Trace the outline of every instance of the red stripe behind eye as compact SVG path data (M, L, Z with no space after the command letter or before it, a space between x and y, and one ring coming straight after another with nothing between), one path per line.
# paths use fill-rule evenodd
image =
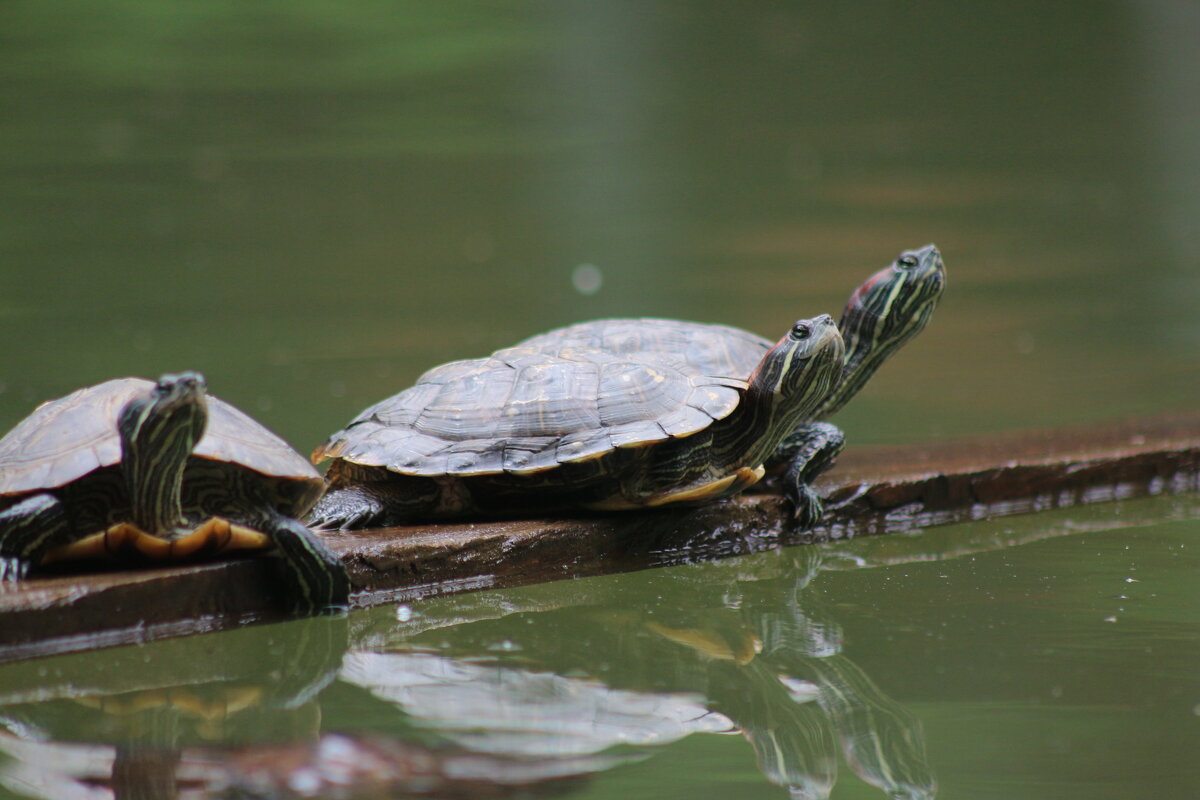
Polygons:
M863 296L868 293L881 282L889 279L893 268L889 266L881 270L870 277L855 290L850 297L847 303L847 307L860 305Z

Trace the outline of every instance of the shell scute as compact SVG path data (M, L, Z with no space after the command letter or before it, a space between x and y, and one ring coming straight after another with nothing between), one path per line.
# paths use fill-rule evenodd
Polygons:
M559 437L524 437L504 440L502 459L504 471L513 474L527 474L545 470L558 465L555 456L556 447Z
M354 420L348 427L368 421L383 425L411 425L415 423L422 410L437 397L444 385L439 383L418 383L412 387L367 409Z
M207 398L209 419L205 434L196 445L192 454L214 460L242 465L268 476L311 480L320 478L314 467L280 437L237 408L209 394Z
M719 420L729 415L739 404L741 395L737 388L731 386L715 383L694 385L686 400L689 406L700 410L713 420Z
M577 347L593 348L621 357L642 353L653 353L671 363L686 365L686 370L698 375L726 376L745 379L774 343L742 329L723 325L654 318L635 319L605 319L580 323L531 337L520 346L538 346L549 350Z
M691 388L689 382L675 369L651 359L639 361L615 361L605 365L596 397L596 402L601 422L608 428L657 419L684 404Z
M471 440L453 445L446 450L446 475L476 475L499 474L504 472L502 443L497 440Z
M449 444L443 439L425 434L412 428L380 428L370 441L364 442L361 451L357 446L346 457L358 463L368 463L365 459L373 459L377 454L386 453L386 460L382 465L393 471L415 474L440 474L440 467L433 464L436 455L448 449Z
M417 384L446 384L475 373L485 366L480 359L465 359L450 362L434 367L427 371L418 379Z
M609 432L601 427L593 431L576 433L563 439L556 449L555 458L558 463L565 464L583 462L600 456L612 450L614 446L611 441Z
M494 432L497 437L559 437L574 431L592 430L600 426L601 422L595 399L600 377L596 365L588 363L573 363L556 359L537 364L529 364L521 369L513 390L502 410Z
M670 438L670 436L657 421L643 421L630 423L610 432L608 437L613 448L623 448L641 446Z
M706 428L713 421L711 417L703 411L688 405L684 405L657 420L660 427L669 435L673 437L681 437L690 435Z
M544 363L549 353L545 349L531 346L516 346L496 351L487 361L494 361L506 365L512 369L519 371L525 367Z
M512 368L499 363L493 366L463 375L443 385L435 397L423 407L413 426L422 433L452 441L485 437L494 435L500 414L499 410L506 404L516 381L516 373Z

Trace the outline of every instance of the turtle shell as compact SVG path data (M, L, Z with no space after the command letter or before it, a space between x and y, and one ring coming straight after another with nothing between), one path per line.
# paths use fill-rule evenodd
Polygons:
M134 396L152 389L154 382L139 378L121 378L88 387L43 404L0 440L0 498L64 486L100 468L116 465L121 461L121 446L116 426L119 411ZM192 455L218 463L227 463L247 468L269 479L312 484L311 492L287 492L291 496L298 496L303 507L290 513L304 513L321 492L322 478L312 466L280 438L236 408L211 395L207 397L208 425Z
M621 356L639 353L657 353L660 357L673 360L695 374L730 377L745 380L776 342L732 326L653 318L636 319L604 319L574 324L530 337L516 345L543 348L590 348Z
M750 371L739 366L753 354L755 365L767 350L751 334L722 326L649 319L592 322L552 331L482 359L451 362L428 371L412 387L369 408L314 452L314 460L333 457L402 474L425 477L531 473L604 456L617 448L650 447L669 438L687 437L728 416L738 405Z

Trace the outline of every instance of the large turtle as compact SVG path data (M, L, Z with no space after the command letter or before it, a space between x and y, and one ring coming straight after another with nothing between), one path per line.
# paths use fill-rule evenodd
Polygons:
M567 508L627 509L681 502L699 502L740 491L762 477L764 464L783 438L821 405L841 375L844 351L841 336L830 316L799 321L760 358L753 371L738 377L696 371L675 354L652 352L617 355L601 349L544 343L500 350L488 358L454 362L429 371L411 388L368 409L314 452L314 460L335 457L327 475L332 492L315 507L311 520L316 527L362 527L428 519L521 514Z
M831 466L844 445L844 435L838 427L822 421L837 412L856 394L889 356L925 328L944 290L946 278L942 257L935 244L903 252L890 264L872 275L851 293L838 324L847 350L840 382L808 419L788 435L768 463L768 471L787 471L782 480L784 490L793 500L798 517L803 521L814 522L821 514L821 501L808 485L810 480ZM654 319L634 320L603 320L581 323L534 336L519 344L523 346L596 349L622 356L638 353L669 353L682 361L687 369L701 374L747 376L773 343L748 331L727 326Z
M323 481L315 469L278 437L229 404L207 395L204 379L198 373L166 374L156 382L135 378L113 379L41 405L0 441L0 580L19 581L33 568L53 562L114 556L143 560L180 559L230 550L272 550L282 560L282 575L297 608L308 611L346 604L350 585L339 560L298 518L310 509L324 489Z
M695 412L685 401L664 399L681 395L684 384L735 386L752 376L774 344L752 333L728 326L652 319L618 319L582 323L536 336L485 361L456 362L429 371L413 388L368 409L314 452L314 461L331 456L330 489L314 510L311 522L325 528L394 524L417 519L528 512L549 507L614 507L714 497L744 488L750 481L739 479L719 491L693 492L689 486L697 472L716 477L737 460L730 453L714 451L706 437L690 439L711 424L698 413L693 427L677 420ZM822 514L821 501L809 483L831 465L845 442L841 430L821 420L844 406L889 355L925 327L944 288L945 271L936 246L903 252L892 264L871 276L851 294L839 324L846 349L839 383L821 399L805 398L810 406L765 461L777 473L802 525L813 524ZM591 367L575 366L580 362L636 373L641 364L661 377L661 397L642 393L645 371L622 390L600 389ZM622 476L627 464L686 464L689 469L657 474L650 490ZM578 457L558 445L583 438L592 443ZM520 425L545 436L526 441ZM733 414L728 404L716 410L716 416ZM737 429L737 417L720 425ZM578 461L590 453L596 462ZM758 452L743 454L752 462Z

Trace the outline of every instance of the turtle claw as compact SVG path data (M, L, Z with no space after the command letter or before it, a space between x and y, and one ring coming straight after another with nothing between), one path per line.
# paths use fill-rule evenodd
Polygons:
M793 505L793 518L800 529L807 529L813 527L821 520L824 512L823 501L811 487L806 485L800 485L793 487L794 491L788 491L789 498Z
M335 532L339 530L343 530L347 520L337 517L322 515L314 515L305 520L305 524L314 531L321 532Z
M386 510L382 502L375 496L356 487L348 487L335 490L326 494L311 511L305 523L312 529L322 531L352 530L370 527L381 519Z
M330 532L338 530L338 522L322 514L311 513L308 517L304 519L304 524L312 530L320 532Z
M16 557L0 557L0 590L11 587L25 579L29 571L30 565L27 560Z

